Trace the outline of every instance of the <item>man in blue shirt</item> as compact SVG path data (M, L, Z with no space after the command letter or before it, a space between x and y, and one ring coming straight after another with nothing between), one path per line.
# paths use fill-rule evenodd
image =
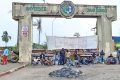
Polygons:
M3 56L3 62L2 63L3 65L8 63L8 61L9 49L5 48L7 49L4 49Z
M103 50L102 49L100 53L101 63L104 63L104 56L105 54Z
M60 65L64 65L65 61L65 49L63 47L62 50L60 52Z

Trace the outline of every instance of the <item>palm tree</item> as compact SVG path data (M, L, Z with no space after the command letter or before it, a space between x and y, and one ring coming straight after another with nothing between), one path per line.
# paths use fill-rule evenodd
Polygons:
M8 36L8 32L6 31L4 31L2 36L0 37L2 37L2 41L3 41L7 44L5 45L6 47L8 42L11 38L11 36Z
M80 36L79 32L75 32L73 36L77 37L81 37Z
M37 28L39 32L39 37L38 44L40 44L40 32L42 31L41 24L41 19L40 17L37 21L38 27Z
M36 22L32 25L34 26L37 26L37 29L39 32L38 44L40 44L40 33L42 30L41 22L41 18L37 19L36 18Z

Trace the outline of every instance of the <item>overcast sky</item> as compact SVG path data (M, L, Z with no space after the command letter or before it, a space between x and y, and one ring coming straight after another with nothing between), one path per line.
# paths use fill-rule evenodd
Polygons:
M79 32L81 36L87 36L94 35L94 32L90 29L96 26L96 18L81 18L77 19L73 18L73 19L55 18L57 19L51 18L42 18L42 28L41 39L41 43L45 42L46 41L45 36L45 34L49 36L52 36L52 21L53 23L53 35L56 36L61 36L72 37L75 32ZM43 3L43 0L3 0L5 1L1 1L0 6L0 36L2 36L3 32L4 31L8 31L8 34L13 38L8 42L8 46L11 46L16 44L17 43L18 23L12 19L12 11L11 13L12 7L12 2L16 2L35 3ZM97 5L116 5L117 7L117 21L114 21L112 24L112 35L115 36L120 36L120 1L118 0L70 0L75 4L80 4ZM35 26L34 28L33 26L33 42L37 43L38 41L38 33ZM65 0L46 0L46 3L55 3L60 4L60 3ZM0 37L0 46L5 46L5 44Z

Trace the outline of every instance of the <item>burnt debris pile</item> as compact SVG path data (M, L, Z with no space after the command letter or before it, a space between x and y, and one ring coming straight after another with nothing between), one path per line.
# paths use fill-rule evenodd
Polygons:
M80 77L80 74L82 74L82 71L76 71L71 68L61 68L63 69L56 70L52 72L49 73L49 76L52 77L62 77L71 78L75 78Z

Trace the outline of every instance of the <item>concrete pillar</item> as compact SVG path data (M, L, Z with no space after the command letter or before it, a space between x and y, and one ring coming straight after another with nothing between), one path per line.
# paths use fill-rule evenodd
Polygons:
M102 30L102 26L101 23L102 25L101 18L102 17L98 17L97 20L96 25L96 29L98 37L98 45L99 53L102 49L103 51L103 39L102 34L103 36L102 32L103 34Z
M19 62L26 62L30 63L31 61L32 46L32 34L31 19L31 15L28 15L24 16L24 18L19 19L18 25L19 23L19 29L18 27L19 31Z
M102 16L97 18L97 24L96 24L98 36L98 41L99 45L98 43L99 51L104 50L106 58L111 52L112 54L113 49L112 51L112 24L111 23L112 21L104 15L102 15Z

